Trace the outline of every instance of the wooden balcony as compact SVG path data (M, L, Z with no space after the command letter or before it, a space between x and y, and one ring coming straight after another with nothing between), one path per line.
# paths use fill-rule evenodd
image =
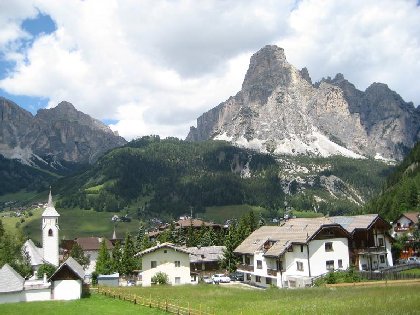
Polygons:
M237 267L238 270L241 270L250 272L254 272L254 266L252 265L239 264Z

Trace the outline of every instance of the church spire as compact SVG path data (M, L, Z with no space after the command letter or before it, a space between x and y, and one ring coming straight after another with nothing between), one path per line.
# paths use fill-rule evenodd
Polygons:
M117 239L116 234L115 226L114 224L114 229L112 239L115 240Z
M52 195L51 191L51 187L50 185L50 190L49 195L47 207L53 207Z

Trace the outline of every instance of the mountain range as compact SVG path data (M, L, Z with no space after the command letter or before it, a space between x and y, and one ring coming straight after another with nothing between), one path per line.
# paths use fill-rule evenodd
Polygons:
M4 97L0 97L0 152L5 158L16 159L28 165L33 165L42 168L48 168L59 171L72 163L81 164L92 164L104 153L108 150L126 143L125 139L117 135L107 126L101 122L79 111L70 102L62 102L53 108L39 110L35 116Z
M384 83L373 83L364 92L359 90L341 74L313 83L306 68L299 70L288 62L283 49L272 45L263 48L251 57L250 64L242 85L242 89L234 96L198 117L196 127L192 127L186 139L190 141L201 141L211 139L227 140L236 145L275 154L322 156L340 155L355 158L373 158L385 160L401 160L420 138L420 110L411 103L406 102Z

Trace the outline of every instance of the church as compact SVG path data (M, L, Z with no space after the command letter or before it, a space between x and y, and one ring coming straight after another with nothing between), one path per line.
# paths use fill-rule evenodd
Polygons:
M28 255L34 272L34 276L27 280L17 273L10 265L6 264L0 268L0 304L5 303L56 300L69 300L80 299L82 295L85 273L82 266L74 259L70 257L60 265L59 262L59 228L58 221L59 215L54 206L50 188L49 199L41 219L42 243L42 248L37 247L32 240L25 241L24 248ZM44 264L51 264L57 268L54 273L48 280L45 273L39 280L36 273L39 267Z
M56 210L53 204L51 190L50 191L47 205L42 215L41 225L42 237L42 248L37 247L31 239L27 240L24 245L24 249L29 255L31 265L34 271L38 269L40 265L47 263L59 267L59 230L58 219L60 215Z

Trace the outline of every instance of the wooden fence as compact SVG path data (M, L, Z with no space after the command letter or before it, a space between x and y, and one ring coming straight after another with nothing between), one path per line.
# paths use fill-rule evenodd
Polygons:
M154 308L161 310L168 313L182 315L215 315L215 310L212 311L208 308L202 309L200 304L199 309L195 309L191 307L189 302L187 306L182 306L173 302L168 301L168 299L163 300L161 299L152 298L152 296L146 297L134 294L130 294L121 290L117 288L102 287L98 287L97 290L98 293L112 298L121 300L147 307Z

